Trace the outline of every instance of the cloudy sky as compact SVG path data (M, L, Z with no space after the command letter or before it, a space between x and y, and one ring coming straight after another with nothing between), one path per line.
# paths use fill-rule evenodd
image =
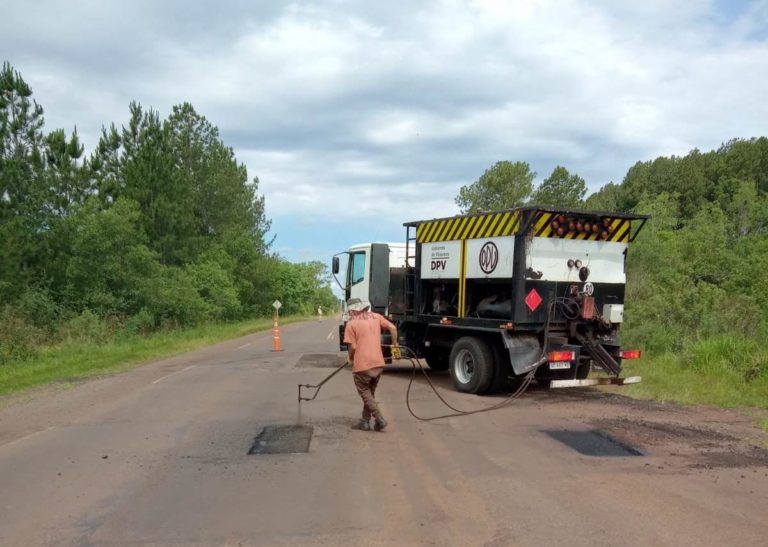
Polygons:
M9 60L33 88L46 113L46 130L75 127L89 149L96 145L101 125L126 122L131 99L167 115L172 105L187 101L220 128L223 139L260 182L276 237L274 249L292 260L323 259L359 241L402 241L404 221L454 214L456 192L498 160L526 160L543 180L558 163L586 178L591 190L621 179L633 162L696 149L708 150L732 138L766 135L768 111L768 0L512 1L306 1L294 3L262 0L205 2L190 0L80 1L0 0L0 60Z

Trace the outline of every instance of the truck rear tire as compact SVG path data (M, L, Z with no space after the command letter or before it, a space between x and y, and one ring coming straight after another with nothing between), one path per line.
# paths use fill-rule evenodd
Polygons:
M481 394L488 391L494 379L494 359L493 352L486 342L478 338L469 336L460 338L453 346L449 358L449 369L454 386L460 392L476 394Z
M425 359L431 370L440 371L444 371L448 369L449 363L449 350L428 348L425 352Z

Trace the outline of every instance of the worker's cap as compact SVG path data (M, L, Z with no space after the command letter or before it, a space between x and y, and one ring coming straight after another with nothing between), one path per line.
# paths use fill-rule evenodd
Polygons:
M371 308L370 302L357 298L351 298L347 300L347 309L350 311L364 311Z

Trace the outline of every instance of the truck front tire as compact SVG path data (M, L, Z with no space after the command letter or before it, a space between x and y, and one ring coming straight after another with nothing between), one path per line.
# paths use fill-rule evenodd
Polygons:
M494 378L494 359L493 352L487 343L478 338L469 336L460 338L453 346L449 358L449 369L454 386L459 392L478 394L486 393L490 388Z

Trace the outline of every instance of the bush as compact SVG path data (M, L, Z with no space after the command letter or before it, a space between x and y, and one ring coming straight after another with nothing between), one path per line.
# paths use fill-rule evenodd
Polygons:
M52 329L58 318L61 312L61 308L54 300L49 292L44 289L29 289L21 295L17 305L20 311L28 321L39 328L48 329Z
M209 305L209 313L213 319L233 319L239 317L242 312L237 290L228 272L217 263L213 261L207 261L191 265L186 268L200 297Z
M136 315L129 317L125 323L125 333L131 335L145 335L151 333L155 328L155 316L146 308L142 308Z
M42 331L28 322L19 310L6 305L0 311L0 365L13 361L29 359L37 353L37 347L43 340Z
M102 343L111 339L114 335L117 325L115 320L110 321L102 318L89 309L86 309L78 315L73 316L63 322L58 331L59 337L65 341L70 342L89 342Z
M147 300L144 306L152 315L156 324L165 329L181 326L191 326L207 321L213 314L213 309L200 295L196 289L192 278L187 271L176 268L167 268L159 278L153 281L152 286L146 288Z

